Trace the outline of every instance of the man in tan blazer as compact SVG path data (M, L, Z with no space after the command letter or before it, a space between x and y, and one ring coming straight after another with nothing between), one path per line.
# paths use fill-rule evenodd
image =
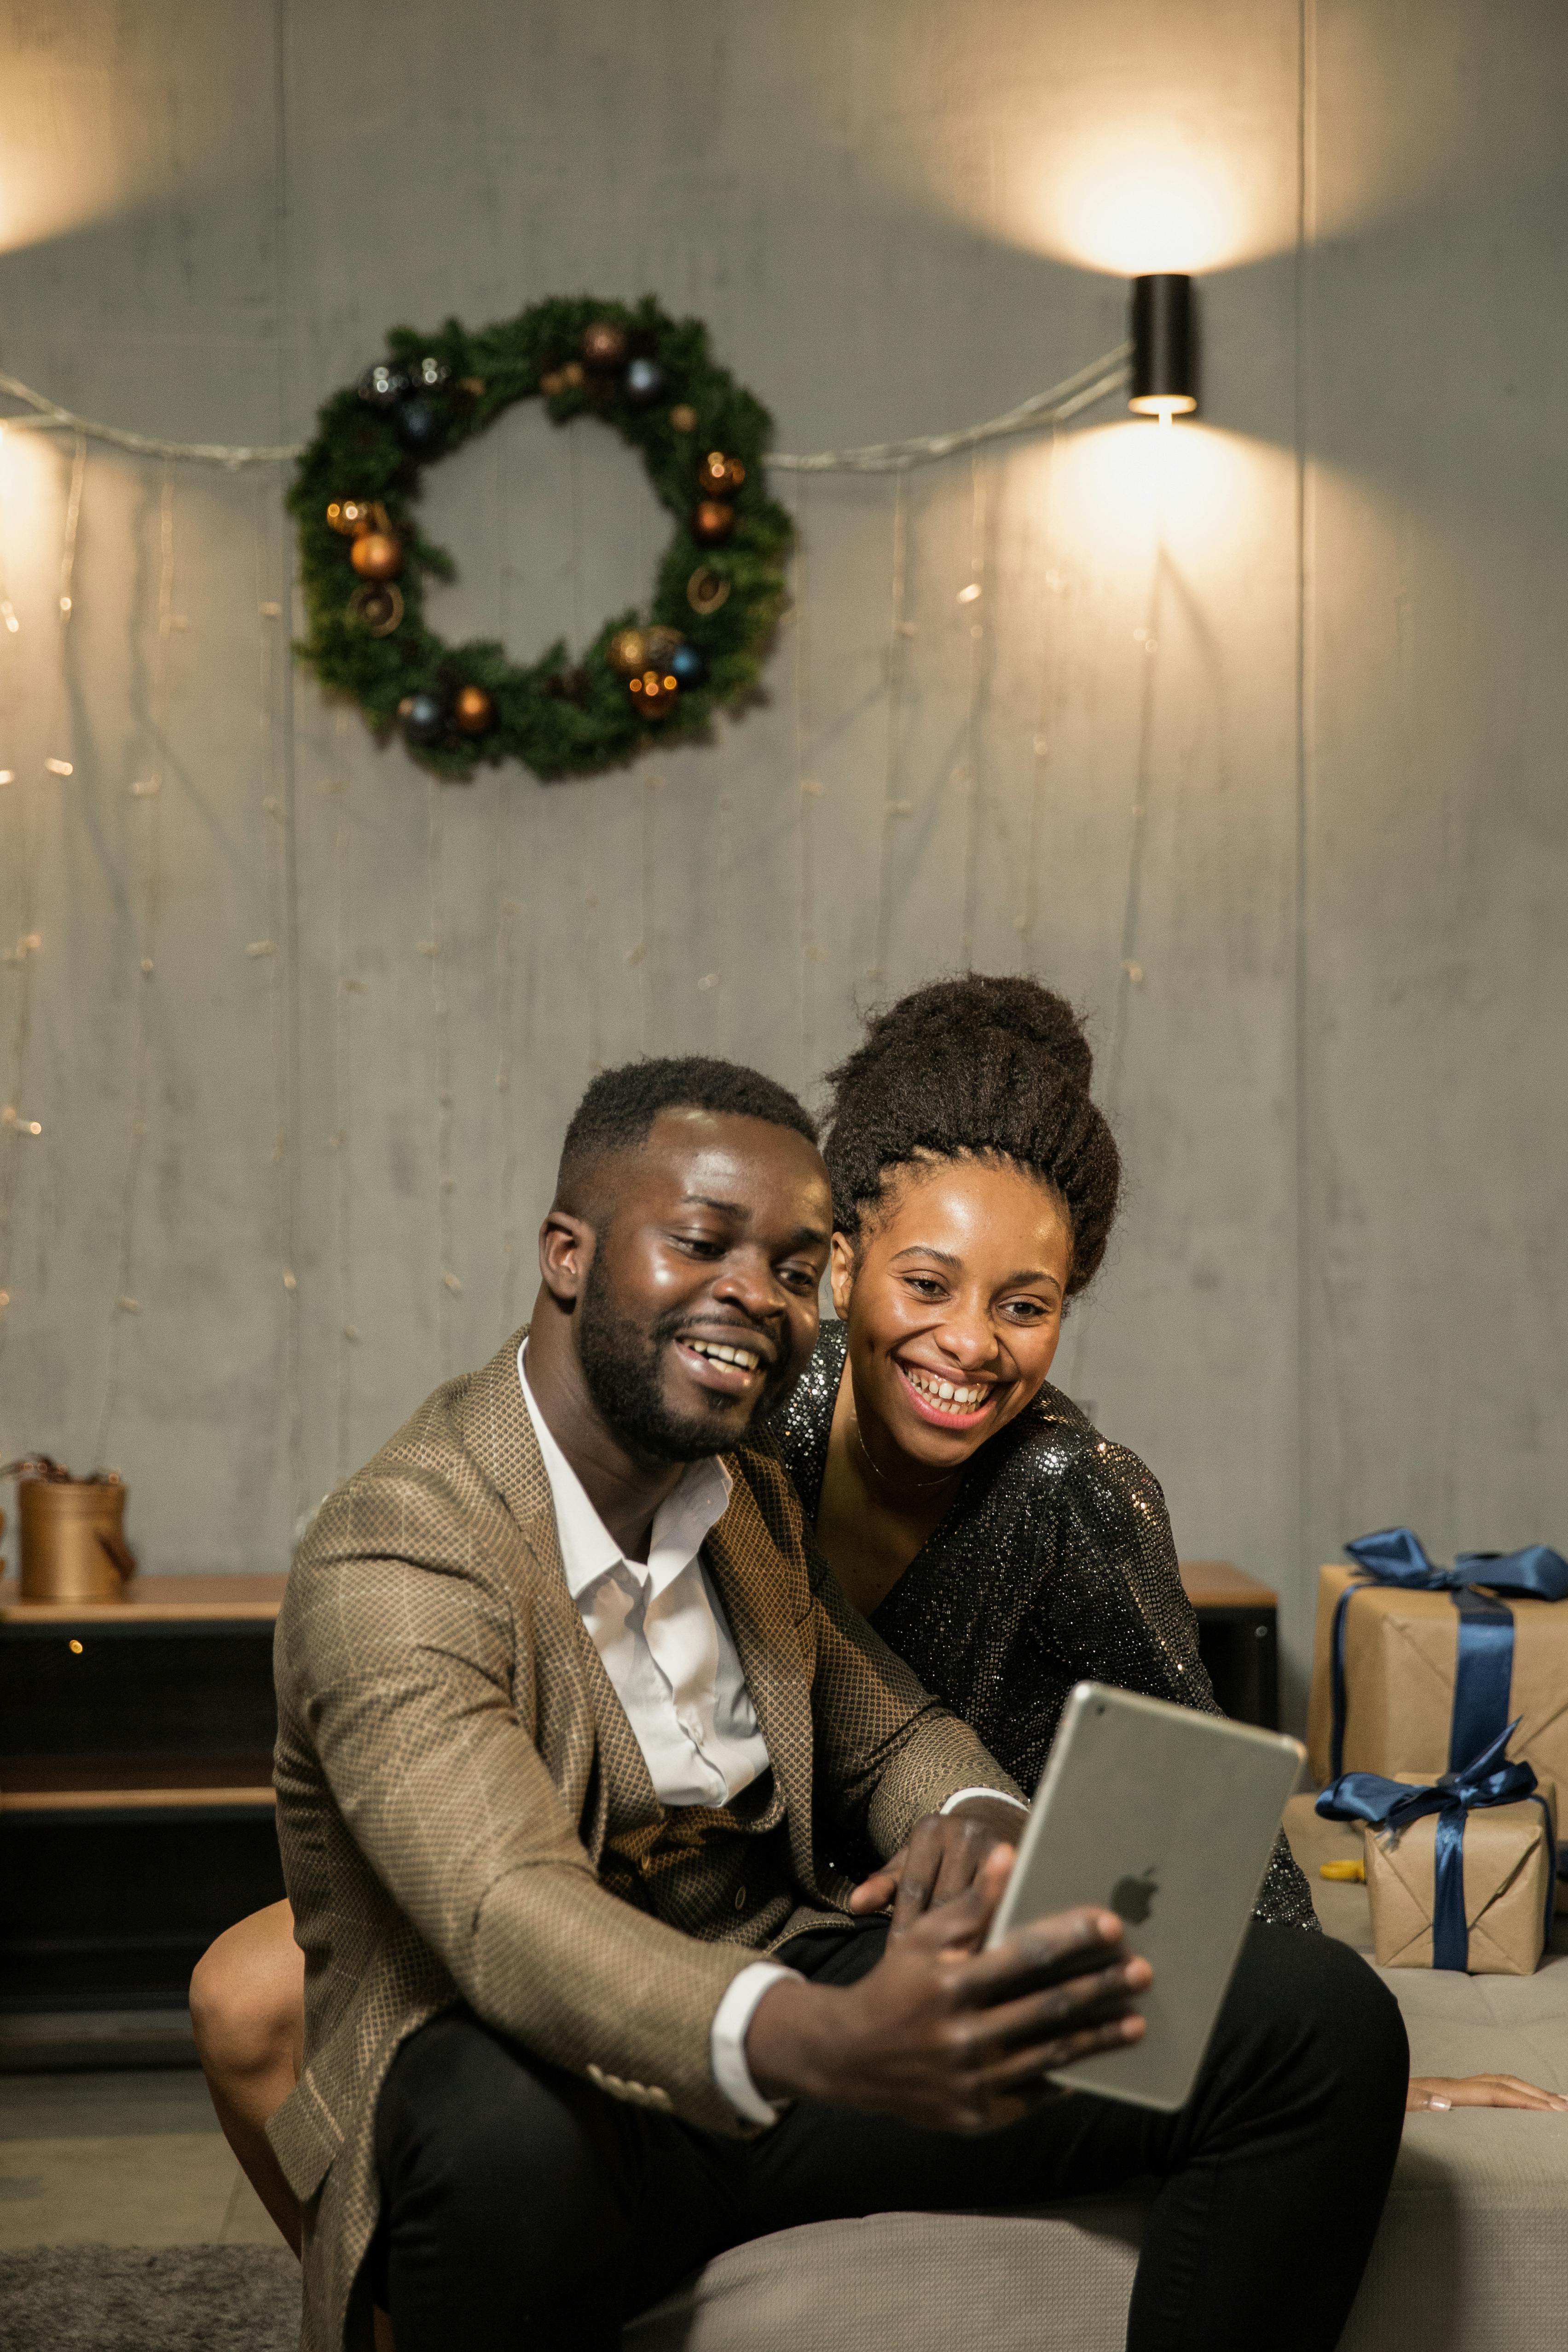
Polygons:
M1193 2114L1170 2119L1083 2098L1037 2104L1045 2070L1141 2032L1129 2003L1149 1977L1097 1906L1037 1924L991 1955L977 1948L1008 1873L1019 1796L969 1729L937 1706L849 1606L806 1540L795 1494L758 1424L809 1360L831 1223L827 1182L804 1110L758 1074L702 1063L649 1063L596 1079L569 1131L533 1322L479 1372L447 1383L319 1511L298 1556L277 1633L278 1831L307 1979L305 2067L268 2136L305 2216L306 2352L368 2339L371 2305L390 2307L400 2352L614 2347L622 2322L725 2244L828 2213L1047 2199L1153 2169L1169 2175L1169 2242L1143 2264L1147 2343L1174 2341L1197 2297L1229 2344L1331 2345L1348 2307L1396 2146L1406 2061L1396 2011L1358 1960L1333 1989L1281 1984L1222 2035ZM1283 2319L1237 2253L1331 2159L1348 2221ZM1326 2017L1349 2004L1366 2028L1325 2091ZM888 1866L857 1891L828 1856L841 1836L869 1843Z

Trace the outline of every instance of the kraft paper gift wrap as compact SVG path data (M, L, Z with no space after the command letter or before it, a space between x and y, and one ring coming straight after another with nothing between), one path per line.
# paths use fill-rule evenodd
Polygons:
M1465 1816L1463 1848L1464 1906L1469 1933L1468 1973L1529 1975L1537 1969L1545 1946L1548 1891L1555 1881L1555 1790L1543 1780L1538 1784L1552 1817L1550 1828L1543 1809L1532 1801L1469 1811ZM1366 1875L1375 1959L1379 1967L1432 1969L1437 1819L1429 1814L1407 1825L1396 1836L1364 1826ZM1416 1784L1426 1776L1391 1775Z
M1328 1564L1321 1568L1308 1727L1309 1766L1319 1787L1333 1778L1333 1624L1339 1598L1353 1582L1360 1587L1347 1610L1344 1625L1345 1732L1340 1769L1434 1780L1450 1767L1450 1733L1460 1619L1448 1591L1364 1583L1350 1564ZM1513 1645L1511 1682L1504 1719L1520 1718L1509 1754L1530 1759L1541 1778L1568 1785L1568 1601L1512 1598Z

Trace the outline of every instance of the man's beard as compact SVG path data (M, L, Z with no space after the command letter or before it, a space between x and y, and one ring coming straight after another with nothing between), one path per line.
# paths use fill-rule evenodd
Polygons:
M716 1396L712 1408L681 1415L666 1405L659 1388L663 1352L691 1318L687 1308L672 1309L645 1329L617 1311L610 1297L608 1285L596 1257L590 1265L579 1308L578 1350L590 1394L606 1423L631 1448L655 1461L694 1461L716 1455L737 1441L734 1422L721 1419L735 1401ZM752 1419L772 1408L789 1385L788 1374L777 1369L767 1381Z

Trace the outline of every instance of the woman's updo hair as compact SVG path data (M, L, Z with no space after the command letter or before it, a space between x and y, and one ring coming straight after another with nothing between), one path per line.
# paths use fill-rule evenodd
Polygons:
M832 1092L823 1150L832 1187L835 1226L856 1241L894 1170L928 1160L1004 1159L1049 1185L1066 1208L1073 1241L1068 1294L1082 1290L1100 1265L1115 1214L1121 1179L1120 1155L1106 1121L1089 1096L1093 1057L1081 1022L1065 999L1029 978L972 974L920 987L869 1020L862 1044L828 1076Z

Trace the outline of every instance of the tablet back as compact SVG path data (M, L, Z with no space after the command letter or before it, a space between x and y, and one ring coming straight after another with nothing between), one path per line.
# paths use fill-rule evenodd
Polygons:
M1040 1785L1012 1878L988 1939L991 1945L1030 1919L1087 1903L1103 1904L1124 1917L1128 1948L1151 1960L1155 1981L1137 2004L1148 2021L1142 2042L1079 2063L1053 2077L1063 2085L1168 2111L1183 2105L1191 2090L1247 1929L1277 1831L1305 1752L1293 1738L1087 1682L1070 1694Z

